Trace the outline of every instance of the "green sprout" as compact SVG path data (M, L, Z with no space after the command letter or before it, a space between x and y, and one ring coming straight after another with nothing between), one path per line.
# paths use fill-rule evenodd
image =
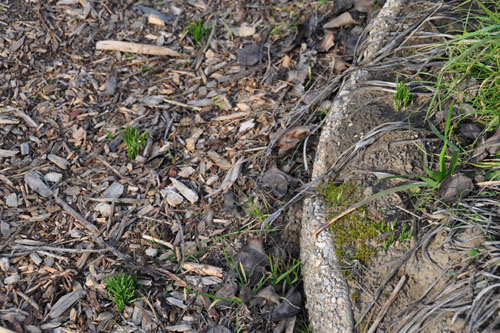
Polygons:
M194 21L189 23L186 28L187 33L192 37L195 44L196 44L201 41L206 41L208 38L209 30L201 19L200 19L196 22Z
M448 112L446 122L444 135L442 135L432 124L431 128L444 142L444 143L439 156L439 166L440 166L438 171L433 171L428 168L424 166L424 169L428 177L419 177L423 180L431 187L434 188L438 186L444 179L452 175L455 170L457 166L459 151L457 147L451 143L450 143L448 139L450 131L452 111L453 109L454 103L452 102ZM448 166L446 164L446 151L449 144L453 149L453 151L450 162Z
M397 81L396 84L396 93L394 96L395 106L397 111L399 111L401 107L406 107L409 101L410 97L410 90L408 86L405 82L401 81Z
M128 127L123 131L121 131L121 135L124 142L126 143L127 147L128 158L133 161L137 156L139 152L140 148L145 146L145 141L148 137L148 132L144 131L139 136L139 133L135 127Z
M105 278L106 285L106 289L113 295L110 299L114 302L117 308L120 312L124 310L125 305L133 302L136 300L135 296L135 292L137 284L137 276L125 273L121 273L111 277Z

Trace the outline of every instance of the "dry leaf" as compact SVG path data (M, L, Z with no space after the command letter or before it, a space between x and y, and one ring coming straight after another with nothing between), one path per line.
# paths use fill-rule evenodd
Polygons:
M468 177L461 173L459 173L445 179L441 184L436 194L439 199L440 200L446 203L450 203L454 202L463 198L467 195L473 190L474 186L472 180Z
M234 183L237 179L239 177L244 160L244 158L240 158L230 169L226 175L222 183L219 188L215 191L207 195L206 197L212 197L216 195L222 191L223 192L227 191Z
M319 46L318 47L319 51L323 52L327 52L334 44L334 36L333 32L329 30L325 30L324 32L325 32L324 36Z
M352 17L350 13L349 12L345 12L323 25L323 29L328 29L341 27L346 25L355 24L357 23Z
M295 288L291 288L281 302L273 311L269 316L269 321L278 321L285 318L290 318L296 315L300 312L301 308L301 296L300 292L296 291L295 292Z
M499 127L493 136L492 136L485 141L483 141L478 145L473 154L473 160L476 162L482 161L488 154L493 155L495 155L498 150L500 150L500 127Z
M256 297L262 298L271 303L278 304L279 304L280 300L279 296L276 292L273 286L270 285L265 288L264 288L258 292L255 296Z
M337 74L340 74L348 68L348 65L343 61L337 58L337 59L334 60L334 66L333 64L334 69Z
M289 67L291 62L291 58L287 55L286 54L283 58L282 62L282 66L283 68L287 68Z
M311 126L300 126L287 130L286 132L280 139L277 145L279 147L278 156L282 157L294 149L299 142L310 132Z
M373 11L374 7L375 0L354 0L354 6L357 11L366 13L369 12Z
M80 146L84 143L86 139L87 133L83 127L79 127L76 125L75 124L72 128L73 131L72 136L73 140L74 138L74 142L75 146L79 147Z

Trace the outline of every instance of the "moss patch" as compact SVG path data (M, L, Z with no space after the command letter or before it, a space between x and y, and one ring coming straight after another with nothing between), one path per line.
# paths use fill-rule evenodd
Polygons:
M357 210L340 219L331 225L330 227L334 236L334 242L337 255L342 265L342 271L346 276L350 276L359 265L367 266L376 253L376 248L372 245L375 238L380 235L379 231L381 223L377 221L367 212L365 207L362 207ZM346 182L339 185L333 184L329 184L321 188L319 192L321 196L326 203L329 214L329 219L346 209L352 204L360 200L362 196L361 189L353 183Z

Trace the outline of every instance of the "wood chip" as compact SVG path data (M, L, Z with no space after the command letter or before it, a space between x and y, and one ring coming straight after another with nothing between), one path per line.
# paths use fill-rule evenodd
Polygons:
M118 41L112 40L106 40L102 41L98 41L96 44L96 50L108 50L125 52L143 54L162 56L181 57L183 56L181 54L166 47L151 45L135 43Z
M8 150L0 149L0 158L5 158L12 157L19 153L19 151L17 150Z
M204 264L200 264L193 262L185 262L182 266L185 270L194 272L197 274L209 276L215 276L221 278L225 277L224 276L223 274L224 270L222 268L214 266Z
M228 170L232 167L231 163L221 156L221 155L214 151L209 151L207 155L218 167L224 170Z
M75 291L74 291L67 294L61 297L52 308L49 314L50 317L54 319L55 318L59 317L61 315L67 310L77 301L83 297L86 293L84 290L80 289Z
M53 192L51 188L41 179L40 175L33 171L29 171L29 172L25 174L24 180L32 190L44 197L49 197L53 195Z
M175 188L179 191L182 196L183 196L189 201L194 204L195 203L199 200L199 196L192 190L182 183L174 178L170 177L170 179Z
M38 128L39 126L32 118L23 111L22 110L18 110L16 109L15 111L17 115L21 117L27 124L29 126L34 128Z
M238 112L232 113L228 115L219 116L212 119L212 121L224 121L236 119L248 116L249 114L250 116L250 112L244 111L246 112ZM241 104L245 105L243 103L238 103L238 107L240 107L240 104Z
M47 157L47 159L54 163L57 166L62 169L66 170L67 168L70 164L67 160L54 154L49 154Z
M110 185L108 189L104 192L102 196L105 198L118 198L123 194L124 190L124 185L118 182L114 182L114 183Z
M208 194L206 197L212 197L221 192L225 192L226 191L232 186L239 176L244 160L243 158L240 158L231 168L226 175L221 185L217 190L213 192Z

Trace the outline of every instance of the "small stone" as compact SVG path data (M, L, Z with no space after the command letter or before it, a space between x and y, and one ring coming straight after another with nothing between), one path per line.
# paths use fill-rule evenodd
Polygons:
M6 198L6 203L8 207L15 208L18 206L18 201L16 193L10 193Z
M158 249L154 248L148 248L145 252L147 256L151 257L155 257L157 255L158 251Z
M124 190L124 185L120 184L122 183L114 182L115 183L111 184L109 188L103 193L103 197L106 198L118 198L123 194Z
M60 182L58 181L62 178L62 174L54 172L49 172L51 173L48 173L43 177L45 181L55 183Z
M241 37L248 37L254 35L256 31L255 27L253 27L244 25L238 28L238 36Z
M237 54L239 63L244 66L252 66L258 63L260 58L261 52L260 54L261 48L260 44L256 43L245 46L244 48L238 49ZM265 50L264 53L265 55Z
M211 59L211 58L215 57L215 53L210 49L208 49L205 54L205 58L207 59Z
M105 203L100 203L95 206L94 210L100 213L103 217L107 217L111 215L112 211L112 205Z

